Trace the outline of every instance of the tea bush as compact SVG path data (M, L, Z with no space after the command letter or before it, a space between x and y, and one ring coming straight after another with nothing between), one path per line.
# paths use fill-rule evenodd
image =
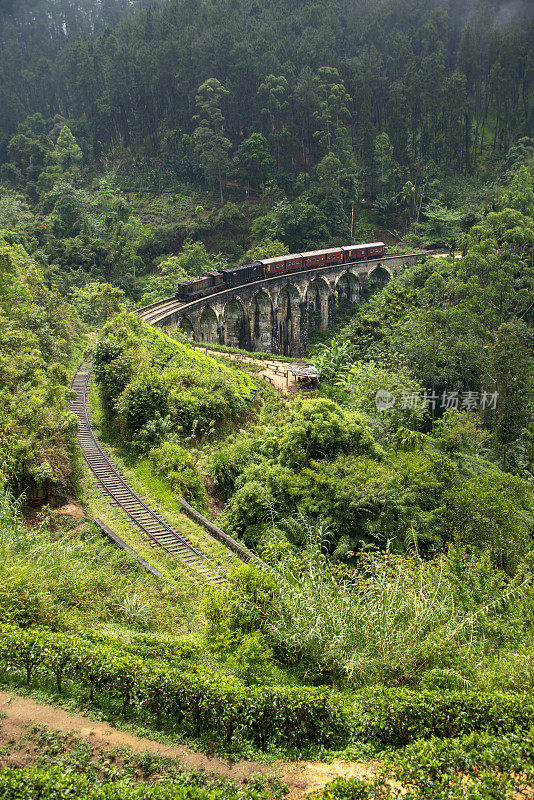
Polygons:
M96 782L83 774L76 774L57 767L48 769L31 768L21 769L9 768L0 773L0 799L5 800L34 800L38 798L47 798L47 800L71 800L265 800L282 796L279 791L271 792L267 781L251 781L251 787L241 788L228 783L218 786L204 785L203 781L185 777L154 783L142 783L137 785L124 779L111 782Z
M205 732L221 737L229 744L235 739L252 742L263 749L273 745L304 748L315 743L324 746L360 741L371 741L379 745L401 746L417 739L434 737L447 738L478 731L498 735L527 731L534 726L534 701L530 694L466 692L414 692L392 689L365 690L347 699L324 687L246 687L238 680L200 667L161 665L155 660L146 661L114 642L40 629L23 629L3 624L0 628L0 661L8 671L23 676L29 685L36 676L55 681L59 692L67 679L87 691L93 700L105 695L108 701L119 702L124 713L131 708L159 719L174 720L195 736Z

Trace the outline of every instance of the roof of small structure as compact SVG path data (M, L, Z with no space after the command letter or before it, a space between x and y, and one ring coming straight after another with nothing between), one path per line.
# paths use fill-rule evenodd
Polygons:
M297 377L315 378L318 379L320 375L319 370L315 366L307 364L294 364L289 367L290 372Z

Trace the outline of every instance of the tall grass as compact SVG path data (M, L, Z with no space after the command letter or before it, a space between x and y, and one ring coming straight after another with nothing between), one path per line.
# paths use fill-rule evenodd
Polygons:
M385 553L363 552L358 568L348 577L339 581L324 555L323 532L309 531L309 542L304 561L288 557L281 558L276 568L276 596L269 617L261 624L273 647L301 671L305 680L318 681L334 679L353 686L380 683L395 685L427 685L465 688L475 675L477 661L485 645L484 623L504 604L511 602L524 592L529 580L516 587L505 588L473 609L467 609L458 600L454 581L450 577L446 555L425 563L415 549L411 555L393 556L387 548Z
M23 626L36 624L59 628L78 628L112 622L127 626L169 630L183 619L185 588L167 581L164 586L142 569L134 558L107 542L95 526L87 520L78 528L75 522L66 518L44 513L36 525L25 525L20 515L20 503L7 493L0 493L0 621L16 623Z

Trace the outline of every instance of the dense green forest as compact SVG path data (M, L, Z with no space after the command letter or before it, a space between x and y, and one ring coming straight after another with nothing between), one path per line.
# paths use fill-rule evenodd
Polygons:
M407 244L453 245L494 202L496 189L533 155L533 25L528 3L480 2L374 2L310 4L88 2L40 1L1 4L0 13L0 179L4 186L0 207L3 226L23 228L48 280L67 290L94 280L113 281L137 301L172 289L173 281L209 265L253 257L259 246L267 254L280 252L280 242L291 251L374 235L377 223L391 242L408 233ZM210 256L197 247L189 260L180 255L189 242L201 241ZM231 200L218 209L218 199Z
M152 755L110 751L36 725L17 740L0 718L0 798L271 800L287 796L281 759L344 763L340 777L313 795L319 800L425 800L532 798L534 747L534 15L529 0L265 0L0 0L0 689L102 718L152 740L270 767L239 785ZM390 253L419 253L388 284L367 285L356 303L336 297L337 320L331 329L310 328L306 360L318 368L319 386L281 391L260 377L266 360L232 361L230 348L201 349L177 329L171 335L142 321L134 309L173 294L180 279L271 255L383 239ZM230 577L216 588L195 582L183 564L138 536L123 511L105 497L77 447L70 380L85 355L92 358L93 383L87 399L93 429L130 486ZM248 565L184 512L183 499L261 559ZM101 536L98 517L156 568L155 574ZM295 779L290 796L305 797Z

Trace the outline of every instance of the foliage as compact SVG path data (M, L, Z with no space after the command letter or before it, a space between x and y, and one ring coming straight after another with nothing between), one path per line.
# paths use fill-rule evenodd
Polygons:
M114 317L104 328L94 355L94 374L103 392L108 413L136 439L142 447L150 446L152 435L161 438L171 432L197 435L210 430L215 422L236 419L252 405L257 389L252 379L243 372L221 363L141 322L138 316L123 314ZM162 422L168 415L171 425Z
M207 492L201 477L188 451L173 442L166 441L150 451L150 460L156 472L164 476L171 486L172 490L176 492L192 505L197 508L204 508L207 504Z
M367 426L357 415L349 415L332 401L324 399L308 400L296 400L291 407L291 412L282 432L280 443L280 462L282 466L298 469L308 466L312 459L331 458L341 452L369 453L371 455L379 455L379 451Z
M445 411L443 415L436 423L435 432L439 446L447 453L469 453L479 455L490 434L483 427L480 418L476 413L452 408Z
M160 585L130 557L107 542L102 536L101 531L88 520L78 524L62 516L44 512L35 527L26 526L20 516L20 508L7 493L0 496L0 519L2 538L0 549L0 592L1 606L0 621L19 625L24 628L39 625L55 628L81 628L86 636L100 625L108 623L127 624L135 605L131 598L142 598L149 627L164 631L173 629L187 614L184 605L185 592L179 584L171 581Z
M497 472L474 477L452 487L444 492L443 497L444 508L443 515L447 535L478 549L486 549L490 551L495 562L498 566L512 572L529 548L533 521L532 513L533 509L532 497L527 485L517 477Z
M280 542L277 548L272 541L264 556L273 559L272 574L251 579L249 566L226 590L211 596L206 611L208 622L207 636L216 648L235 648L244 634L260 631L278 660L311 683L333 682L350 686L418 686L451 690L469 686L477 680L477 670L483 670L487 652L499 650L505 638L514 646L505 630L509 616L516 624L521 616L531 631L532 575L511 583L504 573L496 571L487 558L474 558L459 550L426 563L418 555L396 556L387 547L385 554L361 550L354 571L337 574L327 559L327 536L309 528L307 549L299 553ZM295 524L306 525L302 519Z
M42 274L21 245L9 245L0 238L0 311L1 325L0 394L2 409L0 413L0 483L6 481L18 494L26 490L31 494L39 487L48 492L60 492L71 488L76 479L75 448L76 421L65 409L69 392L66 366L73 356L79 343L81 327L78 319L56 292L48 290L42 283Z
M352 735L363 741L373 740L382 744L405 744L418 738L434 736L449 737L473 732L504 733L528 729L533 725L534 713L531 697L526 694L459 692L439 693L386 689L368 690L358 694L345 704L340 696L324 688L296 687L247 688L237 680L222 676L217 677L207 670L164 667L126 652L113 640L89 641L81 636L51 632L45 629L24 630L3 624L0 628L0 659L10 670L23 674L29 684L36 676L54 678L59 690L67 679L87 691L96 702L104 695L108 701L121 704L123 712L137 708L145 715L174 717L196 736L203 730L224 738L229 745L235 737L254 742L264 749L273 744L302 746L314 742L326 743L347 742Z
M71 770L66 771L58 767L46 769L31 768L23 769L10 768L2 772L0 780L0 796L10 800L30 800L35 797L46 796L52 798L68 797L74 800L123 800L127 798L134 800L227 800L269 800L282 795L270 791L269 784L260 779L259 784L238 788L231 784L215 787L204 786L201 780L187 779L186 777L154 783L137 784L128 779L116 780L108 782L95 782L84 774L74 774Z
M349 341L339 342L336 338L332 338L329 344L319 344L316 348L310 360L312 364L316 366L322 379L330 381L340 377L342 373L346 372L353 362L355 354L355 349Z
M428 411L422 406L412 404L412 398L422 396L424 390L406 371L389 369L371 360L352 362L347 370L339 376L335 382L345 395L343 399L344 405L368 418L372 425L374 432L382 437L403 428L415 429L419 427L425 419Z
M396 795L389 781L393 780L409 788L409 797L461 800L465 798L484 798L489 796L503 800L513 796L528 796L528 788L532 782L534 766L534 752L532 746L533 731L529 730L500 736L478 733L443 740L436 737L415 742L393 757L391 766L382 769L379 775L373 780L364 781L357 779L337 779L326 786L322 796L323 800L354 800L361 798L377 800L388 800Z

